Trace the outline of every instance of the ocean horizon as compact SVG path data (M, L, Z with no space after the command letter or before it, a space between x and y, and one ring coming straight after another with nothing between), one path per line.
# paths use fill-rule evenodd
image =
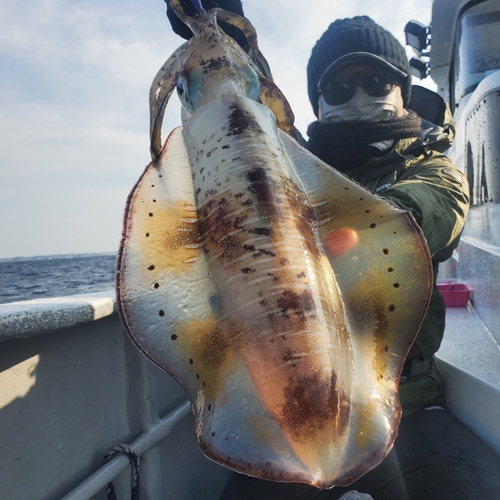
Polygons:
M0 262L17 261L46 260L45 259L51 260L56 259L81 258L89 257L110 256L117 256L117 251L113 252L106 252L84 253L73 253L42 255L24 256L6 257L0 258Z
M17 257L0 259L0 304L43 298L57 297L102 291L110 288L114 288L115 272L117 253L113 252L91 254L66 254L26 257Z

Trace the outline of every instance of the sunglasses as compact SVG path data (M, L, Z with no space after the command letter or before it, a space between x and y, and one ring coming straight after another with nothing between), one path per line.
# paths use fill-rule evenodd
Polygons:
M356 87L361 86L368 95L374 97L382 97L388 95L396 86L401 85L398 76L388 72L378 72L376 73L360 75L356 74L344 80L330 80L326 82L319 88L319 92L323 97L326 103L333 106L346 103L352 99L355 93Z

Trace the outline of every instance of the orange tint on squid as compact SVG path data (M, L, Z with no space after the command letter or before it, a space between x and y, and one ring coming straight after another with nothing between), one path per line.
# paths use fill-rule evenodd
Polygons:
M327 234L323 242L326 252L329 257L334 257L342 254L355 247L359 240L357 232L351 229L340 229L336 231Z

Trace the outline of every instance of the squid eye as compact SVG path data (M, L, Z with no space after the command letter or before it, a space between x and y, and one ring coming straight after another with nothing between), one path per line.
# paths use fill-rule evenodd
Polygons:
M177 85L177 92L179 96L180 97L184 95L186 89L185 84L183 81L179 81Z
M189 88L186 80L182 77L180 77L177 83L176 87L178 96L184 108L186 108L189 113L192 113L193 109L193 102L192 104Z
M247 64L243 64L236 67L236 71L242 76L242 80L243 90L246 94L247 97L253 100L258 101L260 96L261 88L260 81L258 76L256 72Z

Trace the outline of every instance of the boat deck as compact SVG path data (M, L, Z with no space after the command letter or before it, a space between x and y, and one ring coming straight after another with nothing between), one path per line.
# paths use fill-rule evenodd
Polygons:
M447 308L445 335L440 349L437 355L439 366L446 381L446 395L447 407L481 438L500 454L500 346L494 337L481 320L469 301L467 307Z
M216 500L230 473L204 457L196 445L189 405L181 387L139 353L122 330L116 309L113 289L101 293L0 305L0 427L2 434L0 441L0 498L50 500L105 499L103 487L112 479L119 498L130 498L130 474L126 455L118 455L105 465L102 457L110 448L126 442L141 456L141 480L146 497L179 500L199 499ZM438 363L447 381L447 407L500 454L500 347L469 303L466 308L448 308L445 338L438 354Z

